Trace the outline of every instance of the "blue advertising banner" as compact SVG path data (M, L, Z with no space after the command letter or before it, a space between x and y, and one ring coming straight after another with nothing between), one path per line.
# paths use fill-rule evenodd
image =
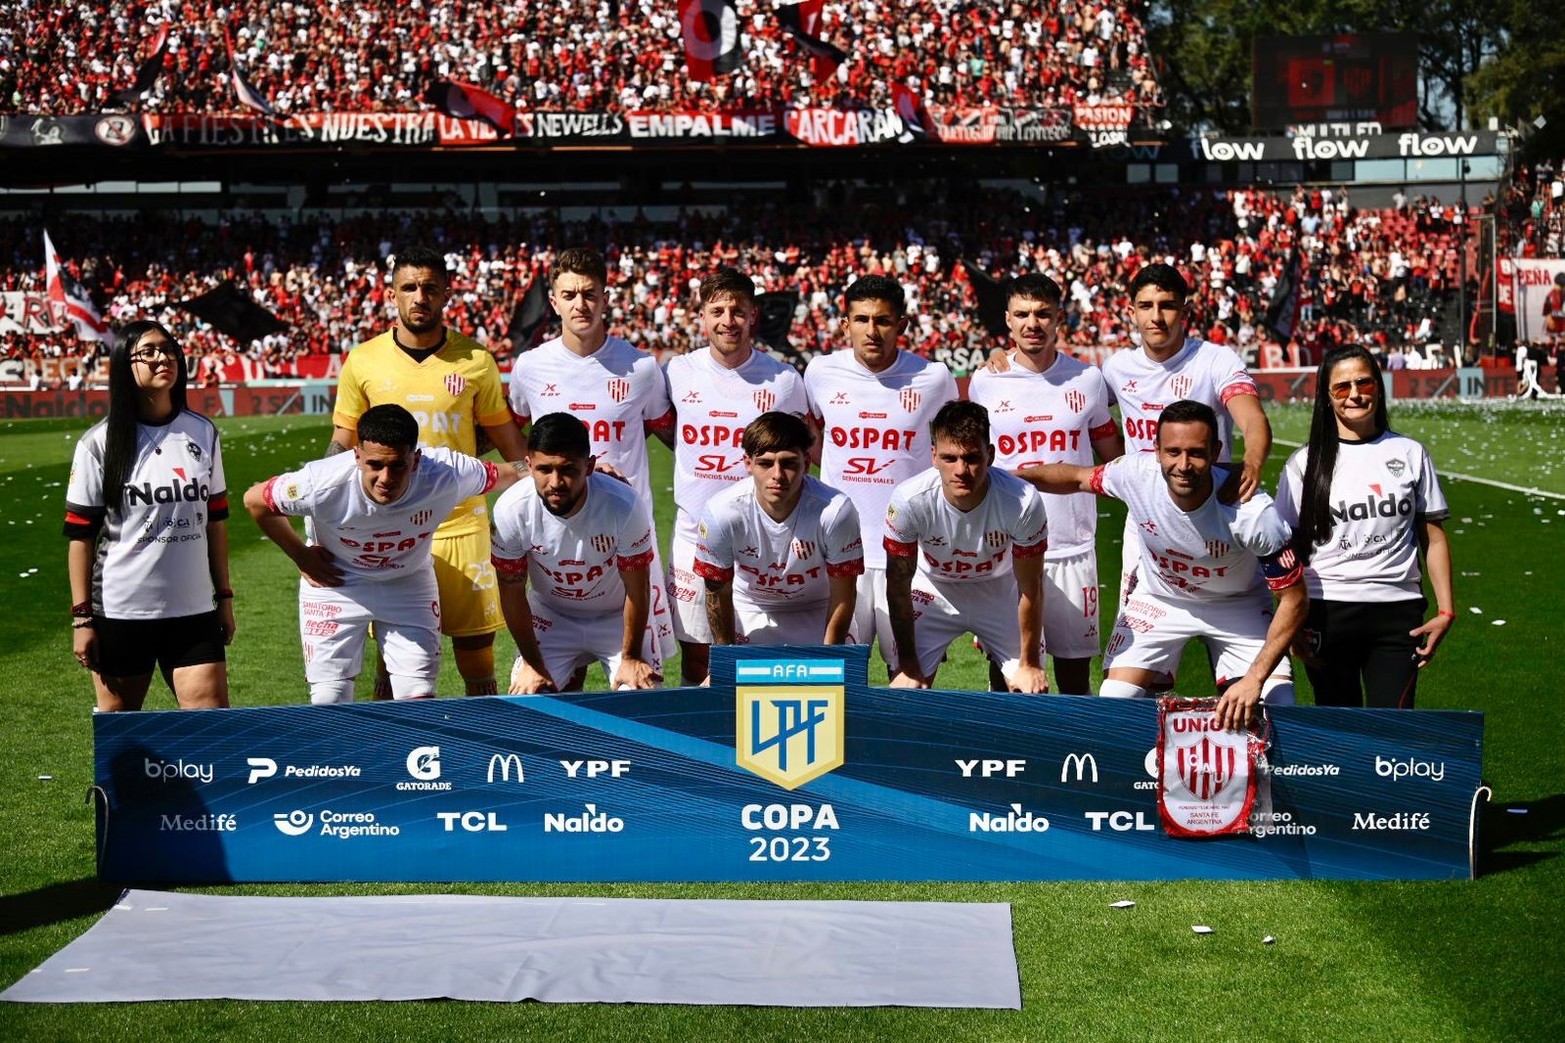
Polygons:
M713 687L656 691L101 715L94 717L99 808L99 873L105 880L186 883L282 881L829 881L838 880L1451 879L1471 876L1472 818L1480 789L1483 719L1481 713L1275 708L1263 799L1244 837L1173 840L1159 827L1156 785L1157 707L1153 701L870 688L865 648L713 649Z

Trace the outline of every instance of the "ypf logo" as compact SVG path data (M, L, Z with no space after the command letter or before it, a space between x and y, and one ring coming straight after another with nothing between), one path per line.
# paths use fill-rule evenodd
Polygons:
M441 778L440 746L424 746L413 749L406 757L406 771L412 778L423 781L431 781Z
M837 768L843 764L845 707L844 662L840 660L755 660L736 664L736 749L737 765L790 791Z
M305 834L313 827L315 818L314 813L308 813L297 809L288 813L274 813L274 824L279 831L288 836L296 837Z

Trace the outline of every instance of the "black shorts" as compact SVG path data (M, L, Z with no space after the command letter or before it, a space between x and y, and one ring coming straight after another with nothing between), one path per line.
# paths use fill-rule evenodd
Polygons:
M1413 708L1416 693L1419 640L1408 633L1423 624L1426 601L1423 597L1393 602L1353 602L1312 600L1301 636L1316 663L1305 662L1317 705L1383 708Z
M126 677L150 674L158 666L166 676L179 667L226 662L225 637L219 614L215 610L197 615L159 620L118 620L94 616L94 627L97 637L97 672L108 677Z

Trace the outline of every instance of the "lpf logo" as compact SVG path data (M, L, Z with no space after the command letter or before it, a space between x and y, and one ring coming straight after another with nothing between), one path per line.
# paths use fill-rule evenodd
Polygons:
M904 409L910 413L916 412L921 402L922 396L920 392L911 388L905 388L899 394L899 399Z
M465 389L466 384L465 378L458 374L453 373L447 375L444 379L444 384L446 389L451 396L456 397L460 396Z
M623 403L629 396L632 390L630 382L621 378L615 378L608 381L606 386L610 398L617 403Z
M844 662L840 660L753 660L736 663L736 752L737 765L790 791L843 765L845 705Z
M1188 376L1181 374L1174 377L1170 380L1169 385L1171 391L1176 398L1182 399L1187 396L1193 385L1192 379Z
M1086 404L1085 395L1078 390L1073 389L1066 392L1065 401L1068 409L1074 413L1080 413L1084 411Z
M755 391L753 399L758 410L763 413L771 411L775 405L776 399L775 393L769 390L764 389Z

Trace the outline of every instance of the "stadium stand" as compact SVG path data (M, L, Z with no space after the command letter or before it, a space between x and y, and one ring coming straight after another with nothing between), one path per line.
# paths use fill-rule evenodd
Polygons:
M959 191L934 182L828 205L792 206L750 201L680 212L668 221L607 216L567 222L548 209L494 218L426 209L342 217L322 210L295 217L228 211L212 226L164 212L129 218L74 212L49 219L50 233L71 270L111 320L150 314L172 324L190 352L218 364L245 354L268 375L289 376L298 356L340 353L384 326L383 260L398 242L432 242L447 253L458 287L447 320L508 357L512 311L560 247L586 241L605 250L615 274L614 330L655 353L686 351L698 337L693 295L701 275L722 264L750 272L763 291L795 291L801 298L788 339L805 357L833 345L842 289L858 274L883 271L906 285L915 321L908 338L914 349L949 360L975 358L994 343L979 321L976 298L958 261L968 260L997 276L1042 270L1066 288L1068 343L1084 357L1129 344L1127 285L1139 267L1153 259L1173 260L1196 287L1194 327L1254 358L1268 336L1266 317L1296 250L1298 296L1292 342L1310 349L1361 341L1381 350L1416 346L1419 365L1439 335L1439 315L1458 290L1460 234L1452 206L1434 198L1414 197L1399 208L1358 210L1343 189L1239 190L1148 188ZM230 278L292 329L241 347L172 305ZM41 230L35 217L0 219L0 290L43 293ZM70 334L32 335L16 331L2 335L5 358L69 357L94 350ZM1559 199L1552 199L1540 219L1524 218L1514 235L1529 242L1551 221L1557 251ZM1551 174L1511 188L1531 200L1550 193Z
M892 82L904 83L932 104L1054 106L1124 101L1156 106L1161 100L1145 45L1146 0L1056 0L981 4L951 0L829 0L824 7L821 36L850 55L834 74L816 82L807 52L770 16L770 3L738 0L746 59L738 73L707 84L687 79L674 0L522 0L510 3L304 0L125 2L121 0L63 0L57 3L0 5L0 112L60 115L115 109L115 94L134 83L139 65L166 20L172 27L159 79L135 107L146 112L219 113L240 110L230 83L226 31L245 77L279 113L419 110L426 86L447 77L474 83L511 103L517 110L684 111L790 106L889 107Z

